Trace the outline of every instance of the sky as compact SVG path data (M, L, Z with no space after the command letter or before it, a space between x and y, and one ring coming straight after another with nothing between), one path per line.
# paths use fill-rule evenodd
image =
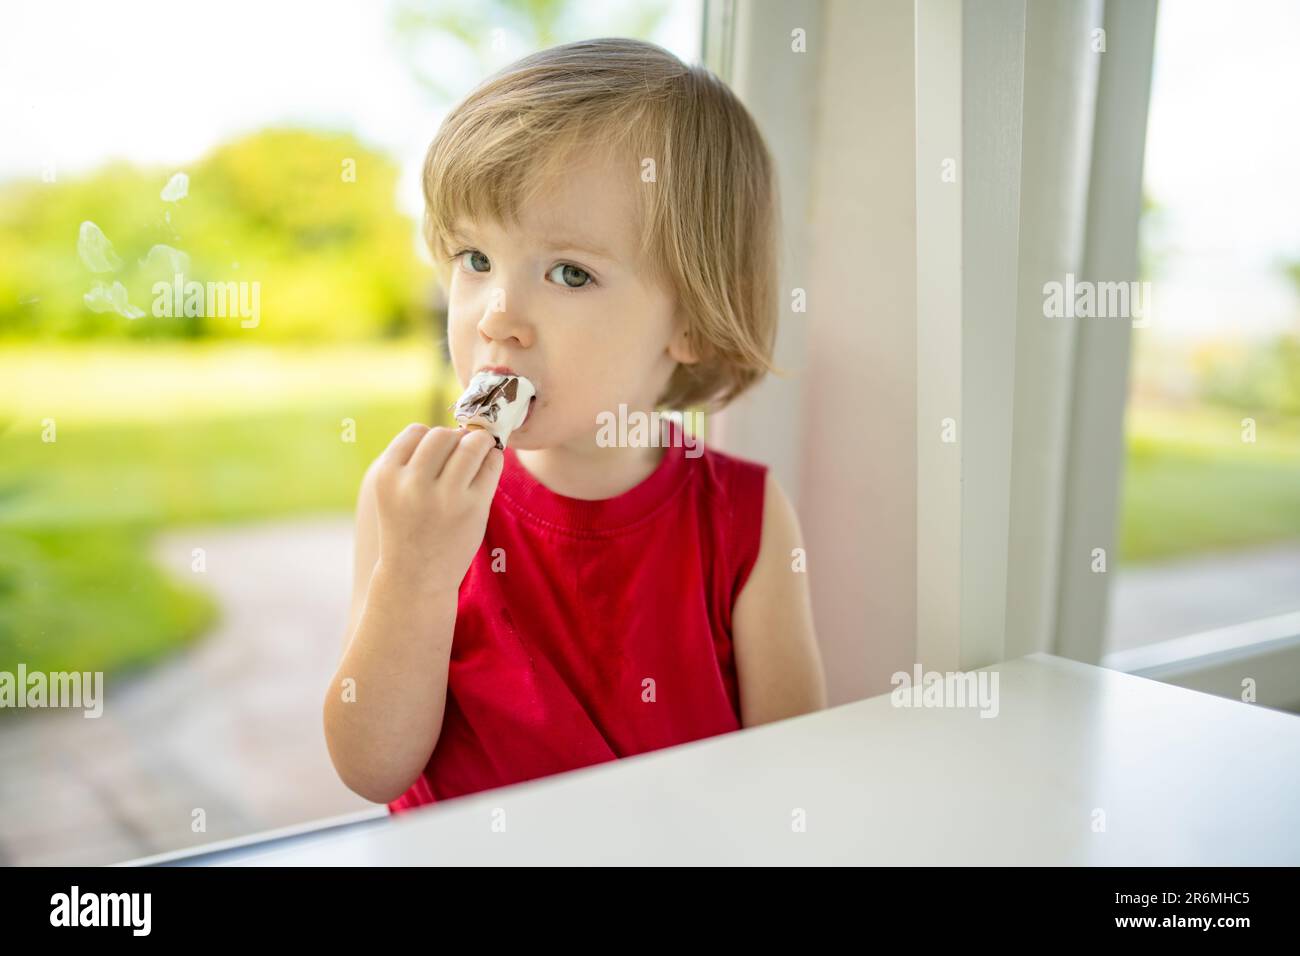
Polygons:
M47 162L61 175L87 171L115 158L182 169L221 141L270 125L294 124L348 131L398 157L404 169L398 200L412 214L420 211L419 167L445 109L418 84L403 58L392 27L392 0L222 0L218 2L135 0L109 4L98 0L23 0L5 4L0 20L0 177L38 176ZM689 62L699 60L701 0L673 0L668 16L652 38ZM586 36L606 35L609 17L639 0L605 0L583 7L577 28ZM462 77L462 94L481 78L475 65L449 62L449 72ZM528 52L506 40L487 72ZM489 37L495 25L485 19L483 29Z
M1278 259L1300 260L1300 4L1292 0L1167 0L1160 4L1144 173L1146 193L1162 207L1161 234L1151 240L1164 251L1166 267L1153 282L1154 313L1150 333L1171 341L1227 337L1255 338L1286 327L1300 330L1300 298L1277 272Z

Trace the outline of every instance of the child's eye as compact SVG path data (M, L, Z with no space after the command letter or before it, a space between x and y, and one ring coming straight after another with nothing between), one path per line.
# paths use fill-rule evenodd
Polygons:
M485 272L490 270L490 263L484 254L476 250L464 250L455 254L452 259L461 260L469 272ZM475 267L474 263L481 261L484 268L480 269Z
M573 265L561 263L552 268L548 274L556 284L567 290L574 291L595 284L595 278L585 270ZM452 257L453 261L459 260L463 268L472 273L482 274L490 271L491 265L485 254L472 248L456 252Z
M579 289L591 284L594 280L584 269L568 264L558 264L547 274L553 276L559 275L553 281L567 289Z

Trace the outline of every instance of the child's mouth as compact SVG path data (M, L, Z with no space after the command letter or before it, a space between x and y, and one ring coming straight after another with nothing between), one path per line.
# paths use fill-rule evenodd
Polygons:
M504 450L510 433L522 427L529 417L536 397L536 389L530 380L511 371L485 367L474 374L464 392L450 409L457 423L463 426L472 426L488 431L493 437L498 448ZM521 403L524 407L521 415L520 409Z
M527 409L519 427L522 429L528 422L530 420L534 405L536 404L537 399L536 394L530 398Z

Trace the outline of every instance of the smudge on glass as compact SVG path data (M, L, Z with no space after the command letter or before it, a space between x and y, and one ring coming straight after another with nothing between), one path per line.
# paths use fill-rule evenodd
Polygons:
M161 192L160 197L164 202L176 202L188 195L188 175L183 172L178 172L172 176Z
M102 282L96 282L90 291L84 294L83 300L87 308L97 313L115 312L129 319L137 319L146 315L143 311L129 303L127 290L121 282L115 281L110 288Z
M114 251L111 243L97 225L89 220L81 223L78 241L78 252L83 262L90 271L97 273L114 271L120 267L121 263Z

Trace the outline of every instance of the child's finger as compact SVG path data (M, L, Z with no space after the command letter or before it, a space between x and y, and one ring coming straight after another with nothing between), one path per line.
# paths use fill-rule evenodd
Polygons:
M406 464L413 452L424 436L430 429L425 425L417 423L412 423L396 435L387 448L381 455L381 460L383 464L398 466Z
M480 467L484 459L495 446L495 439L490 433L478 429L469 431L461 441L445 467L441 478L452 483L455 488L467 489Z
M495 489L503 469L504 459L504 451L498 450L493 443L478 471L469 485L469 490L476 493L480 493Z
M440 427L432 429L426 434L412 454L408 466L416 471L419 480L431 482L439 476L461 438L463 433L458 429Z

